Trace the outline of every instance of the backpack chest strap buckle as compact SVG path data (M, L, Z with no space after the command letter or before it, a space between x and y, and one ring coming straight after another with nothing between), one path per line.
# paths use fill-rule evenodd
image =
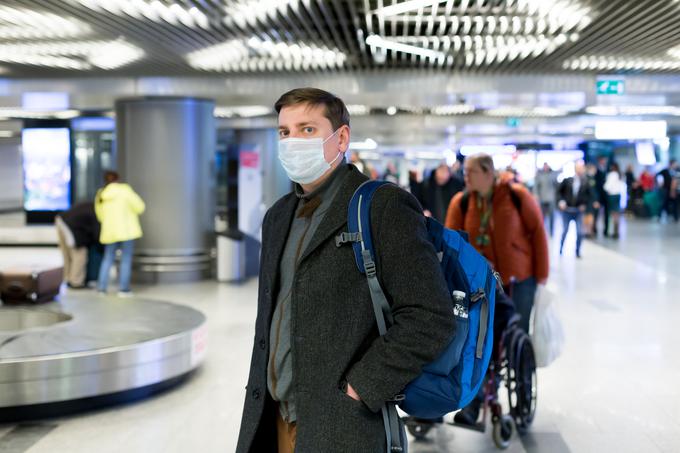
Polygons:
M362 241L362 236L360 232L356 232L352 233L348 232L343 232L338 235L335 238L336 247L338 248L347 243L357 243Z

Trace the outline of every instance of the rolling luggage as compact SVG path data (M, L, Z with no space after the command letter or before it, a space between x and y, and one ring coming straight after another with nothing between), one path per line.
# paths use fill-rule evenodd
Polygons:
M6 304L41 303L51 301L59 293L61 284L63 279L63 267L49 268L34 266L33 267L13 268L8 268L0 270L0 298Z

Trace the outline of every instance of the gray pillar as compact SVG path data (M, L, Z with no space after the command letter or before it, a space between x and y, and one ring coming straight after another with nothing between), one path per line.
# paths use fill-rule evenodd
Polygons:
M263 202L267 208L271 207L277 200L291 191L293 186L281 164L278 157L278 131L275 129L266 129L257 131L262 142L263 186Z
M124 181L130 183L146 202L147 210L141 218L144 235L136 245L134 267L136 280L150 282L190 281L209 276L211 262L210 250L213 245L214 176L210 170L216 144L214 117L214 100L179 97L145 97L117 100L116 107L118 169Z

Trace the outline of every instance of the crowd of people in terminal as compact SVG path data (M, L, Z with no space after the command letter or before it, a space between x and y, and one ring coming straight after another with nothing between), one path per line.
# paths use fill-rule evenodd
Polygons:
M600 156L594 161L587 162L579 161L574 162L574 176L560 177L562 169L554 170L545 161L537 171L532 182L521 181L516 170L510 166L497 172L499 178L524 184L532 191L537 201L549 236L553 235L557 217L564 223L563 234L567 234L568 226L573 223L577 228L579 243L583 238L592 239L598 237L598 226L602 227L604 237L619 238L621 216L625 214L638 218L650 218L662 221L672 219L677 222L680 214L680 165L673 158L667 167L656 173L648 165L636 176L632 165L628 165L624 173L613 157ZM409 173L409 183L405 186L419 201L423 207L425 215L444 222L449 204L456 194L465 190L464 156L460 156L451 166L444 162L428 171L420 172L412 169ZM374 179L384 179L390 177L395 183L399 180L391 170L382 175L355 152L350 161L360 168L363 173Z

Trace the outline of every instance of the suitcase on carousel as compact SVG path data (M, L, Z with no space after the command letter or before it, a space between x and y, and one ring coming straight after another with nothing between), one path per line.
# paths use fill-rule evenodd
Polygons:
M7 268L0 270L0 298L6 304L44 303L52 300L59 294L60 288L63 278L63 267L50 267L48 268L35 266L33 267L25 267Z

